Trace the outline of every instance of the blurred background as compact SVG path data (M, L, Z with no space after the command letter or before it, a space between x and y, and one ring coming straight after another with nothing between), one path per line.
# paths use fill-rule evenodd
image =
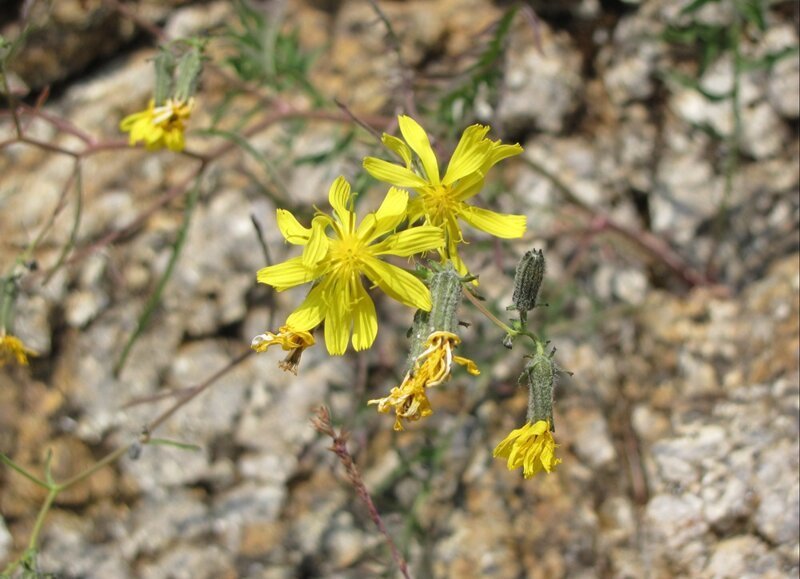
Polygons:
M308 420L322 403L330 407L334 424L350 432L349 448L412 577L720 577L797 577L800 563L800 486L798 468L800 234L798 2L761 0L575 0L557 2L301 0L280 2L59 0L51 3L6 1L0 7L0 35L27 40L4 65L8 93L0 123L0 272L16 276L13 332L38 354L27 367L0 368L0 452L39 474L51 450L53 475L62 481L132 439L181 392L231 368L162 426L158 434L196 447L146 446L137 458L128 455L57 497L40 535L39 570L63 578L397 577L389 552L332 452ZM501 332L468 303L462 305L461 353L475 360L483 372L476 378L457 368L451 381L430 394L435 414L399 433L365 401L383 396L402 380L412 311L375 294L382 326L372 350L330 359L321 345L305 352L298 377L277 370L280 351L240 358L254 335L275 329L303 297L303 290L275 294L254 280L266 261L253 220L259 224L274 263L298 254L276 231L275 208L289 207L307 224L315 205L326 209L328 185L341 173L353 183L364 209L375 207L386 190L362 172L363 155L387 156L370 130L395 132L398 112L417 118L446 159L464 128L475 122L492 125L491 138L520 143L526 152L493 168L479 198L482 207L528 216L525 238L503 243L469 228L463 254L493 312L506 321L516 260L528 249L543 248L549 269L530 327L557 347L556 361L567 370L556 387L558 471L526 481L491 455L495 445L524 421L528 394L518 384L525 348L503 349ZM117 124L152 99L157 46L184 37L207 39L205 64L183 154L128 149ZM0 470L0 569L24 552L46 492L7 467ZM16 139L10 106L21 112L28 140L83 152L77 157Z

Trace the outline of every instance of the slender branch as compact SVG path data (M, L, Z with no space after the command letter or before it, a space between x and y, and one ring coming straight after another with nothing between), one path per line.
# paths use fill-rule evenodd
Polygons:
M473 295L468 289L464 288L462 292L467 299L493 323L496 325L506 333L512 336L516 336L520 333L509 326L500 320L483 305L480 300Z
M49 489L50 487L48 483L40 479L13 461L8 457L1 453L0 454L0 461L15 471L35 484L45 489Z
M356 491L358 496L366 506L371 518L385 539L390 549L393 558L398 568L405 579L410 579L408 566L391 537L372 499L352 456L347 449L347 433L341 430L338 434L332 426L329 410L323 406L318 409L317 413L311 420L313 427L319 432L330 437L334 444L328 449L337 456L344 467L349 481Z

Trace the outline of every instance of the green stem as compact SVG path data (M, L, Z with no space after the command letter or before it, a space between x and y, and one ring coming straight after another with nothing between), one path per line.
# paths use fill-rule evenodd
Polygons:
M51 489L51 485L32 474L16 463L4 454L0 454L0 461L15 471L35 484L45 489L49 490Z
M55 485L55 489L60 492L84 480L92 475L99 470L114 462L128 451L131 445L129 444L120 447L110 453L92 466L61 483Z
M61 490L57 487L53 487L49 491L47 496L38 513L28 544L28 550L36 550L40 533L47 515L55 499Z
M520 332L512 328L500 320L493 314L467 289L463 289L463 293L467 299L493 323L496 325L506 333L512 336L517 336Z

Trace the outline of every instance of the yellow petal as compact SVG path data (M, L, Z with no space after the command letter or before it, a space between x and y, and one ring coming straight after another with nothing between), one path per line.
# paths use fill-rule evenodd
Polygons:
M391 135L384 133L381 140L384 145L398 155L404 161L407 168L411 166L412 160L412 156L411 151L404 141Z
M164 138L165 143L168 149L175 152L179 152L183 150L185 146L184 134L182 129L173 129L175 130L165 131Z
M286 320L286 325L291 327L299 331L308 331L318 326L326 316L328 307L323 298L323 284L319 284L313 287L303 302Z
M329 246L329 240L325 233L325 222L321 220L315 219L312 223L312 232L308 242L304 249L302 256L302 260L305 267L312 268L324 258L327 253Z
M404 139L410 147L418 156L424 168L428 181L434 184L440 184L438 162L432 148L428 137L424 130L415 120L410 117L405 115L398 116L399 127Z
M482 172L478 171L471 174L464 178L455 185L452 190L451 193L453 199L459 201L464 201L480 192L484 184L484 177Z
M363 162L363 166L366 171L377 180L401 187L407 187L418 188L428 185L427 181L413 172L411 170L374 157L366 157Z
M381 235L395 229L404 219L408 202L408 193L403 190L391 187L375 214L376 222L376 235Z
M405 257L442 247L444 243L444 233L441 228L433 226L416 226L392 235L372 247L372 254L377 255L390 254Z
M427 311L431 309L430 293L428 289L418 278L401 268L385 263L373 257L368 257L363 260L363 265L366 275L388 295L394 299L406 305Z
M311 235L311 228L307 228L300 224L290 211L282 209L277 209L277 224L279 229L287 242L297 245L306 245Z
M421 197L415 197L409 201L407 209L409 224L412 224L424 217L424 205Z
M503 159L521 154L523 152L523 148L518 143L513 145L501 144L499 140L495 142L493 142L486 159L486 162L482 168L484 172Z
M402 190L392 187L387 194L381 205L375 213L367 215L358 227L357 236L369 243L374 239L388 232L392 231L402 222L405 217L406 207L408 200L408 193Z
M273 286L276 290L281 291L314 280L314 273L312 269L305 266L301 257L296 257L277 265L265 267L258 271L257 276L258 282L267 284Z
M339 176L332 184L329 190L329 203L334 209L338 217L340 222L347 232L352 232L353 220L349 206L351 195L351 189L350 185L343 176Z
M332 355L341 355L345 353L349 339L352 320L351 312L352 296L347 283L332 283L324 298L328 305L328 310L325 319L324 333L327 351Z
M355 303L353 309L353 332L352 341L354 349L358 351L368 349L373 343L376 337L378 328L378 321L374 304L372 300L364 288L360 279L355 282Z
M526 229L526 217L522 215L502 214L492 211L476 207L464 205L460 212L460 217L474 227L498 237L506 239L517 238L522 237Z
M462 178L481 169L486 160L492 143L484 138L490 127L477 124L469 127L465 130L450 160L443 182L449 185Z

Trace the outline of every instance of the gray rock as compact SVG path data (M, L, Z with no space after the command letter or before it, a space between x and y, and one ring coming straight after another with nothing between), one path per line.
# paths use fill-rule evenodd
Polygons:
M717 544L704 572L704 576L720 579L753 579L762 577L777 578L790 576L782 574L780 560L774 553L769 553L767 545L752 535L744 535L724 540Z
M222 577L234 576L235 570L233 554L215 545L178 545L169 550L166 554L154 563L143 565L141 575L142 579L216 579Z
M500 125L515 133L534 128L547 132L562 132L566 119L578 108L583 88L583 80L581 76L582 57L567 34L553 32L543 21L539 23L541 51L535 44L532 32L525 22L521 22L511 37L507 61L507 71L496 114Z
M177 536L182 541L187 541L195 538L210 530L211 524L207 508L200 497L180 490L167 490L159 489L139 502L131 517L129 530L122 544L121 548L127 560L132 560L141 555L152 555L170 547Z
M617 454L609 435L608 426L604 417L598 412L586 412L573 427L575 437L574 444L575 452L581 460L595 469L602 469L617 461Z

